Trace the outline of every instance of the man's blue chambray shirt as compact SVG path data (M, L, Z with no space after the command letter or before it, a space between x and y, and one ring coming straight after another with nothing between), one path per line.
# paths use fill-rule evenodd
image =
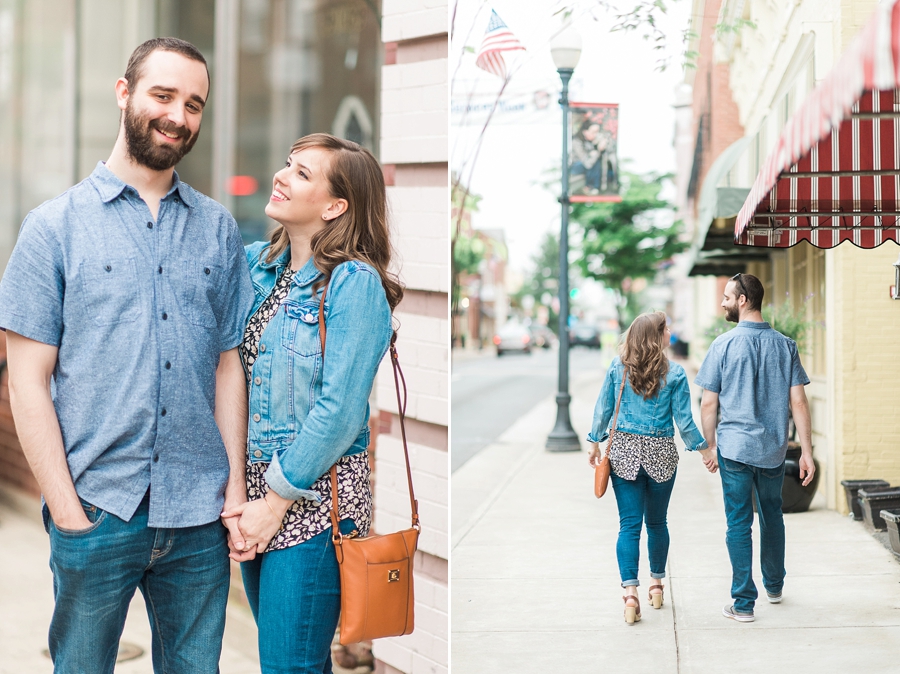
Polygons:
M721 419L717 427L717 448L725 458L761 468L776 468L784 462L787 447L791 386L806 385L810 381L800 362L796 343L770 327L766 322L741 321L734 329L720 336L713 342L695 379L695 384L719 395Z
M187 527L213 522L221 512L229 466L223 442L214 418L215 375L220 353L238 346L254 296L238 226L225 208L174 177L173 186L161 202L156 220L135 189L120 181L101 161L87 179L28 214L0 285L0 326L37 341L58 347L58 360L53 376L53 396L72 479L80 498L128 521L151 485L149 527Z

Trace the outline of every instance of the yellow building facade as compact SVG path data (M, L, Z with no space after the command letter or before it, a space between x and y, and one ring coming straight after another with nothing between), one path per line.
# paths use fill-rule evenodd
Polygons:
M900 486L900 417L894 411L894 395L900 388L900 361L894 347L900 334L900 302L892 300L889 293L900 248L889 243L868 251L846 243L830 250L819 250L805 242L789 249L754 249L769 252L768 261L747 261L745 271L760 278L766 290L765 304L790 304L812 323L802 361L812 381L807 389L812 415L814 454L822 471L818 490L824 494L828 507L846 513L847 505L840 482L846 479L880 478ZM816 84L825 78L877 6L875 0L803 0L787 3L772 3L765 0L725 0L719 8L718 26L726 26L706 48L715 49L715 62L728 64L733 99L749 142L728 172L708 176L720 187L750 187L786 123ZM710 320L710 311L720 300L723 280L706 276L694 278L695 334L702 334ZM705 3L701 0L694 3L695 16L701 16ZM697 236L706 236L706 231L699 222ZM733 228L733 216L724 221Z

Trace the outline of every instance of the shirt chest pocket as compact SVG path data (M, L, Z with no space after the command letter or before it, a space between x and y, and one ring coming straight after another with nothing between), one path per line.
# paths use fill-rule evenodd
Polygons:
M282 343L283 347L296 354L307 357L315 356L321 353L318 322L319 318L319 303L315 299L301 303L285 301L278 310L285 313L282 317Z
M82 287L85 309L97 325L105 326L133 322L143 311L134 260L130 258L106 258L82 262L81 270Z
M176 289L185 316L191 323L202 327L213 328L217 327L217 317L216 310L222 290L222 268L212 262L199 259L189 259L181 261L181 269L182 275L180 287Z

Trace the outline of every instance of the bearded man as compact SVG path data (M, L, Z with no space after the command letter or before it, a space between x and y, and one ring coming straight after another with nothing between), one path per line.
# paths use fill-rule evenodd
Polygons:
M749 274L736 274L725 286L722 304L727 320L739 324L734 329L721 335L712 343L694 383L703 388L701 412L702 431L710 449L701 451L708 469L713 472L718 468L721 476L727 525L726 544L733 570L732 603L723 609L723 616L741 622L753 622L757 590L752 577L752 548L753 500L755 491L760 525L760 563L767 600L774 605L781 602L784 583L785 534L781 497L790 414L793 418L801 442L800 475L804 487L812 480L815 470L812 456L810 411L804 388L810 381L800 362L796 343L773 329L762 318L761 311L764 289L758 278Z
M122 113L118 138L107 162L100 162L88 178L27 215L0 286L0 324L7 332L10 396L19 439L44 496L44 523L49 534L55 601L48 642L55 672L112 674L129 603L137 588L144 594L152 632L154 672L214 674L218 668L230 575L226 534L218 515L246 500L243 469L246 434L245 379L237 349L253 294L239 230L227 210L179 180L173 168L196 142L209 89L206 61L192 44L168 37L147 41L136 49L114 91ZM242 543L237 526L230 533Z

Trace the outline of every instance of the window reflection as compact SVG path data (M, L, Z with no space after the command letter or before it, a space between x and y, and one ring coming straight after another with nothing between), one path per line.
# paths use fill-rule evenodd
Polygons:
M283 165L290 147L297 138L313 132L327 132L356 141L377 153L377 96L381 58L381 46L379 28L380 2L365 0L242 0L240 17L236 148L234 174L242 179L239 185L229 184L233 211L247 242L265 237L269 224L264 214L273 174Z

